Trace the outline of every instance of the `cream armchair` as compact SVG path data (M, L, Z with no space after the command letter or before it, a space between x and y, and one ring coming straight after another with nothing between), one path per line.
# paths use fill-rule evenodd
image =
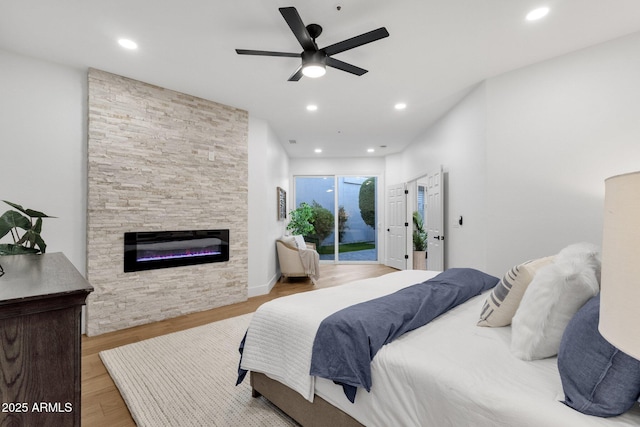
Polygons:
M313 284L317 279L319 274L318 267L319 257L316 251L314 243L307 243L302 240L302 236L287 236L276 240L276 244L281 273L283 280L289 277L311 277ZM296 238L301 246L303 243L306 247L301 250L296 243Z

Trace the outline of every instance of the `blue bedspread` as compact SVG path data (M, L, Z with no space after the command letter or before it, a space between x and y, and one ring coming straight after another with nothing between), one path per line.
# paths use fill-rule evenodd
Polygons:
M329 379L342 386L347 397L351 402L355 401L357 387L362 387L369 391L371 387L371 361L382 346L389 343L403 334L426 324L441 314L495 286L499 279L477 270L465 268L454 268L446 271L422 283L410 286L392 294L348 307L333 314L321 322L314 341L310 375Z

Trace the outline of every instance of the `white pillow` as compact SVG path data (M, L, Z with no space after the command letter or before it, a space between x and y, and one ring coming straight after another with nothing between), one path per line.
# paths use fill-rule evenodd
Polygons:
M506 273L500 281L489 294L481 310L480 319L477 324L478 326L491 327L501 327L511 324L512 319L516 312L522 298L527 288L533 279L537 270L552 262L553 257L546 257L539 259L525 262L514 267Z
M561 250L557 255L556 262L561 262L575 260L586 263L591 268L595 271L596 276L598 283L600 283L601 275L601 251L599 246L588 242L583 242L570 245Z
M557 355L564 330L572 317L588 300L599 292L599 286L595 271L585 257L568 257L564 259L559 259L557 255L553 263L539 269L526 291L512 321L512 330L511 351L517 357L523 360L535 360Z
M298 249L305 249L307 248L306 244L302 235L295 235L294 238Z

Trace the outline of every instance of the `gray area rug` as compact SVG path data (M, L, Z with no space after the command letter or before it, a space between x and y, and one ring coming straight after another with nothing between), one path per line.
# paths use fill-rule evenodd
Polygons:
M183 331L162 336L101 352L100 356L121 394L138 426L149 427L172 426L294 426L298 425L263 398L252 398L248 376L240 386L235 386L239 359L238 346L246 330L252 314L247 314Z

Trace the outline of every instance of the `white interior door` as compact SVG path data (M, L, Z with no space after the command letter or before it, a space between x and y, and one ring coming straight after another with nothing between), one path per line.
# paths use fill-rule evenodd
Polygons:
M444 190L442 176L442 166L440 169L427 174L427 203L426 228L428 233L427 264L427 270L433 270L440 271L444 270L444 221Z
M387 187L387 228L386 251L386 265L397 269L404 270L407 268L407 254L406 250L407 244L407 197L405 184L398 184Z

